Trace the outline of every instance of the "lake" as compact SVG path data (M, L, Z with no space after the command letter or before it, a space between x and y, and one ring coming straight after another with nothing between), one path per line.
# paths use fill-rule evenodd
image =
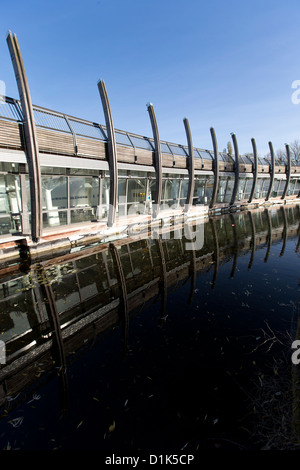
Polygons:
M116 240L107 240L63 256L13 268L2 274L0 281L2 363L0 369L0 450L96 450L106 455L133 455L139 452L149 454L197 454L203 450L299 449L299 366L295 340L299 339L300 273L299 243L300 211L298 204L227 214L179 225L167 224L155 233L144 232ZM196 232L200 235L193 246L190 242Z

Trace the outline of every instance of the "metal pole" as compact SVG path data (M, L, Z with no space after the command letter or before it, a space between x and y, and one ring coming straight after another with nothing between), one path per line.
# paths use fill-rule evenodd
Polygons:
M234 147L235 157L235 181L232 195L230 205L233 205L235 202L237 192L239 181L239 153L237 141L236 137L234 133L231 134Z
M148 103L147 108L149 115L151 123L154 141L155 146L154 153L154 162L156 173L156 189L154 203L153 217L155 218L158 216L161 203L162 187L162 157L160 141L157 123L154 110L152 103Z
M219 155L217 141L215 131L213 127L210 128L210 129L214 152L214 182L212 196L209 207L212 208L215 204L218 191L219 181Z
M284 190L282 195L282 199L284 199L285 198L287 193L291 175L291 160L290 149L288 144L285 144L287 157L287 171L286 182Z
M269 142L269 146L271 158L270 175L270 182L268 192L265 200L268 201L270 197L272 190L274 182L275 168L275 157L272 142Z
M251 140L253 151L253 155L254 159L253 164L253 182L251 191L248 203L251 203L255 193L256 185L257 187L258 169L258 161L256 143L254 138L251 139Z
M29 173L31 206L31 236L33 241L37 242L41 236L42 232L42 193L41 178L39 158L39 149L37 140L35 123L30 93L23 61L16 35L9 32L7 36L7 42L12 61L16 79L19 92L23 116L23 123L25 139L26 155Z
M104 81L100 80L98 83L98 88L100 95L101 99L106 123L107 137L108 163L109 163L110 179L109 202L108 223L108 227L112 227L116 221L117 194L118 186L117 158L117 152L114 128L111 110L106 88Z
M188 167L189 179L187 195L186 202L186 211L188 211L192 205L193 204L194 186L194 152L192 140L191 132L188 120L186 117L183 121L184 123L187 138L188 146L189 157L188 158Z

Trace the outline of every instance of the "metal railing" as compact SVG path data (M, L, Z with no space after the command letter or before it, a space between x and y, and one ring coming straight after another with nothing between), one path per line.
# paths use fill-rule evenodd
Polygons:
M61 132L77 136L85 137L102 141L107 141L106 126L45 108L33 105L35 123L37 127ZM152 152L154 149L154 143L153 138L148 137L117 129L115 129L115 135L117 144L129 147L147 150ZM0 119L22 122L23 118L20 101L15 99L0 95ZM187 146L165 141L161 141L162 153L179 156L188 157L188 148ZM207 150L195 148L194 153L195 158L213 160L213 154Z
M77 136L103 141L107 140L106 126L90 121L34 105L33 106L35 122L37 127L65 133L72 135L76 139ZM115 132L116 141L118 145L142 149L150 151L154 151L154 143L153 138L143 136L122 130L116 129ZM0 95L0 120L5 120L19 122L23 122L23 115L20 102L19 100ZM175 156L188 157L188 146L161 140L161 147L162 153ZM213 151L194 147L194 156L196 159L213 161ZM228 163L234 163L234 157L225 152L219 152L219 160ZM239 155L240 162L244 164L253 164L253 157L249 155ZM270 165L270 159L267 157L258 157L258 165ZM281 157L280 159L276 158L276 165L286 165L287 161ZM293 158L291 158L291 165L296 166L300 166L300 162Z

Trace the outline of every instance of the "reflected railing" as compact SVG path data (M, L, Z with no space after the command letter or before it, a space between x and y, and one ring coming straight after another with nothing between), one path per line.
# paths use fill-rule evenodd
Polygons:
M92 342L117 328L121 328L122 334L121 354L127 354L130 320L151 304L160 304L160 321L164 322L168 314L167 307L168 293L184 284L191 283L186 301L192 304L195 290L196 278L205 273L212 272L211 288L214 289L218 281L218 272L221 264L232 263L230 276L235 277L239 258L247 254L249 258L248 269L252 267L257 250L265 250L264 262L267 262L274 244L281 244L280 256L284 255L287 240L292 237L296 240L296 251L299 247L300 210L298 205L276 209L265 209L214 217L204 221L204 234L201 246L194 245L195 249L185 249L195 233L195 222L190 221L183 232L180 225L158 229L154 237L149 238L148 232L128 240L123 239L90 247L80 251L29 266L26 272L18 272L8 275L2 272L0 288L1 320L1 338L6 348L6 358L0 369L1 400L5 402L5 396L19 393L23 387L36 381L40 374L53 371L53 360L60 375L60 379L65 387L68 361L75 360L76 354ZM22 381L17 380L19 373Z

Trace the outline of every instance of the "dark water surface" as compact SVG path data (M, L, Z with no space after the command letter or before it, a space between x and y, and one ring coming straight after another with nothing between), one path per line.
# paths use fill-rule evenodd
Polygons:
M292 363L292 342L298 337L300 260L298 250L300 214L298 206L285 206L277 209L259 210L215 217L205 222L203 247L186 251L186 240L171 234L169 239L162 234L157 238L148 238L146 234L101 245L29 266L25 272L16 271L0 278L0 328L6 348L6 363L0 367L0 448L27 450L98 450L108 454L132 452L194 454L204 449L288 449L297 447L299 421L298 388L298 366Z

